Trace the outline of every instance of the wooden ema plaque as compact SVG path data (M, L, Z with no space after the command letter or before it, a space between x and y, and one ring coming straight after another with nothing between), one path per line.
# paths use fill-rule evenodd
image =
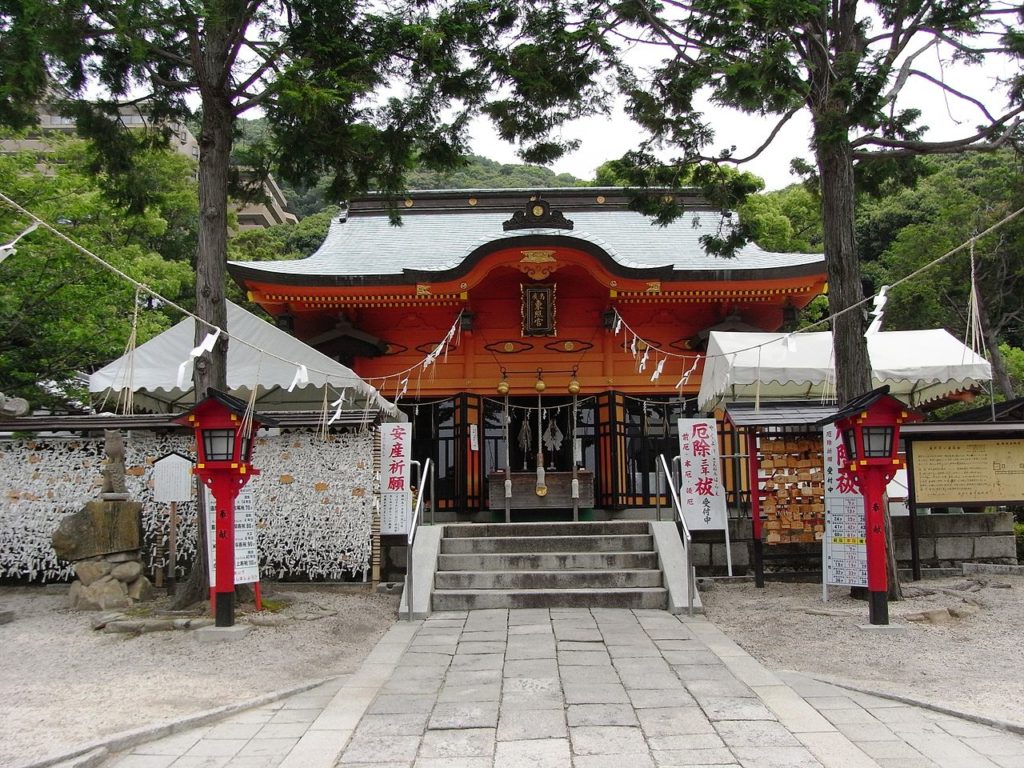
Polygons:
M763 527L765 543L771 544L819 542L824 534L825 522L823 456L821 438L798 437L763 438L760 443L759 486L762 494L761 509L764 518Z

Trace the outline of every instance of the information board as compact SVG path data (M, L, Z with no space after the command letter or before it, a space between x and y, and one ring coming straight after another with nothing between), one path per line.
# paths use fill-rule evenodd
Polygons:
M921 506L945 506L949 505L1009 503L1024 501L1024 440L1010 439L993 440L914 440L912 449L915 503Z
M823 447L825 474L825 534L823 538L823 556L824 560L823 577L825 584L854 586L867 586L867 555L864 501L851 475L842 468L846 459L845 448L834 424L823 426Z
M190 501L193 497L193 491L192 460L181 454L173 452L156 460L153 465L153 493L154 501L164 503Z
M234 515L234 561L235 569L234 584L259 583L259 556L257 538L257 519L253 493L247 485L239 493L235 500ZM207 534L210 587L214 588L216 580L216 562L215 547L216 535L214 514L209 513L215 509L215 502L209 488L204 485L207 514Z

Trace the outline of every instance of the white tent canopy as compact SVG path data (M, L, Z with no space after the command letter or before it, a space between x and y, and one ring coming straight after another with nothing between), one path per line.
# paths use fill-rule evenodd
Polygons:
M710 332L704 371L698 396L698 410L711 411L722 401L765 399L835 399L835 374L831 332L782 334ZM889 384L891 394L913 407L958 391L979 387L992 378L989 363L944 330L929 330L880 332L866 335L874 388Z
M254 387L258 387L256 406L270 410L323 410L326 395L328 406L342 396L346 398L344 410L365 410L397 417L399 409L351 370L235 304L227 302L227 332L229 338L227 368L228 392L247 401ZM182 410L194 404L191 352L195 345L194 319L186 319L92 374L89 380L89 392L112 407L124 391L132 391L134 406L138 409L161 413ZM306 366L308 383L299 383L289 392L300 365ZM179 386L179 366L187 361L186 365Z

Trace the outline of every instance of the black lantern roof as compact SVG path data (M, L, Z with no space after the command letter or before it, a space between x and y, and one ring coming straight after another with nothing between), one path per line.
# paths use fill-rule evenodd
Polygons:
M890 388L887 384L876 389L861 395L848 402L844 407L830 416L819 420L815 425L820 427L852 416L867 409L876 402L884 397L889 397ZM903 408L907 407L900 404Z
M229 394L209 387L206 400L213 399L241 418L245 416L248 406L248 402ZM252 419L262 426L278 426L278 420L255 412ZM181 424L187 417L201 406L204 401L199 402L191 409L174 420Z

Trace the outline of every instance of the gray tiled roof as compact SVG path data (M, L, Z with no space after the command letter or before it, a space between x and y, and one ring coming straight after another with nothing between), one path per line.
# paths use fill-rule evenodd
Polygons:
M729 403L726 408L727 417L735 425L740 427L759 426L813 426L822 420L833 416L838 409L837 405L820 404L808 401L803 402L785 401L774 401L757 403L743 402Z
M422 213L404 216L398 226L390 224L386 216L353 216L333 221L324 243L310 256L302 260L266 262L233 262L250 277L284 275L297 277L332 276L400 275L405 271L439 272L457 268L473 251L491 244L515 247L516 241L539 236L555 238L562 244L571 245L573 240L603 249L611 259L626 268L669 268L677 271L706 273L706 277L726 278L736 270L767 270L820 267L823 271L823 254L784 254L767 252L752 244L744 247L733 259L707 255L700 242L701 235L717 233L722 216L710 210L690 211L666 227L657 226L641 214L626 210L598 211L576 211L566 214L574 221L574 230L532 229L504 232L501 224L509 218L510 212L484 211L469 213Z

